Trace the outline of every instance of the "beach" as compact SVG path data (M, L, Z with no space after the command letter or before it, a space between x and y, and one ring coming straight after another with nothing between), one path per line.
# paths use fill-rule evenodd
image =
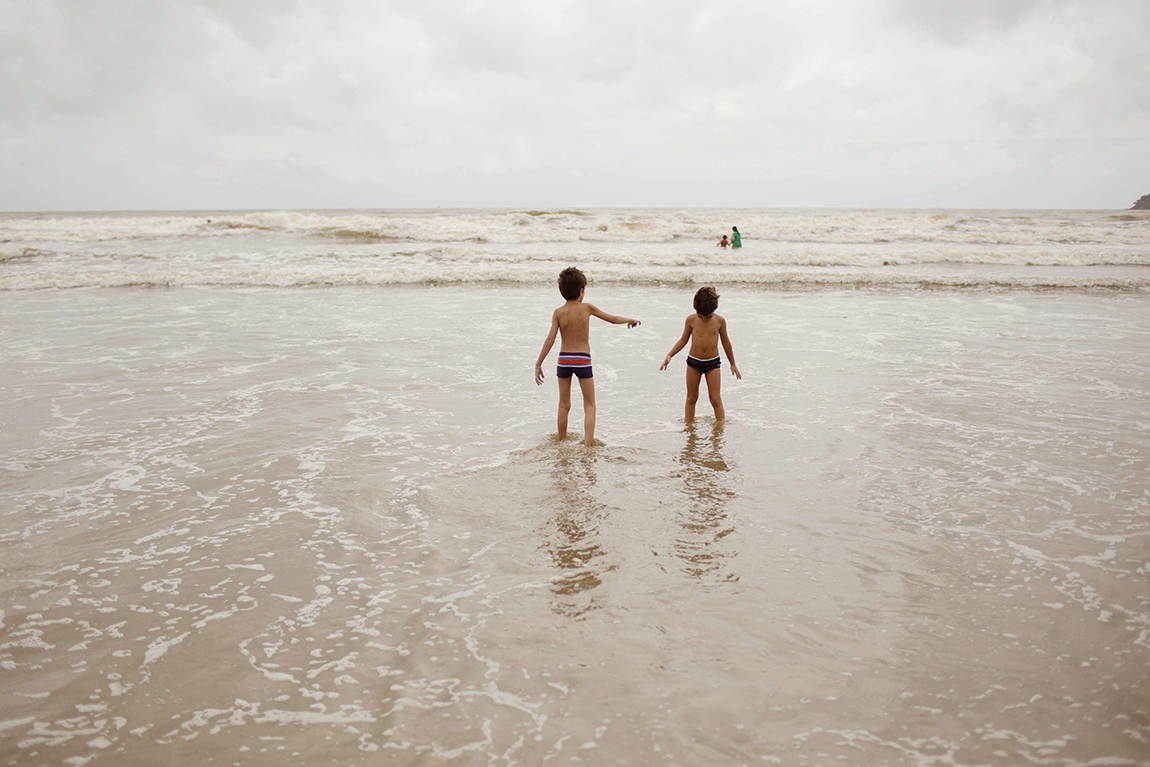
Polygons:
M1146 482L1150 457L1150 218L1113 213L529 211L431 212L116 214L0 216L0 429L0 764L431 764L1150 765L1150 502ZM568 441L555 440L554 350L537 388L532 369L559 297L554 275L574 263L588 272L587 301L644 323L637 328L592 324L599 445L584 449L578 395ZM715 284L743 380L723 369L724 423L700 400L695 424L683 424L684 352L660 373L700 285ZM709 234L737 222L745 247L718 253Z

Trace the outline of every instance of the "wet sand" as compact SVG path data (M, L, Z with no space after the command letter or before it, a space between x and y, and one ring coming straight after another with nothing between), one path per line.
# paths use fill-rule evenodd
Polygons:
M0 302L0 425L5 435L0 457L0 763L535 764L548 760L602 764L1149 764L1150 501L1145 492L1150 443L1150 297L1120 291L719 290L744 381L723 380L728 421L682 425L682 358L657 371L690 309L690 290L591 286L590 301L643 320L642 328L593 327L600 447L577 445L581 410L572 411L572 441L554 441L555 379L535 388L531 369L557 298L550 289L486 287L283 290L93 290L8 294Z

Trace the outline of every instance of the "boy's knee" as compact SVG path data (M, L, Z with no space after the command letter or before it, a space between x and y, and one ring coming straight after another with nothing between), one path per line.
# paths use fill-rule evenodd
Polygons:
M695 404L698 400L698 394L689 392L686 397L687 404Z
M716 394L710 394L709 397L709 401L712 406L718 407L722 404L720 395Z

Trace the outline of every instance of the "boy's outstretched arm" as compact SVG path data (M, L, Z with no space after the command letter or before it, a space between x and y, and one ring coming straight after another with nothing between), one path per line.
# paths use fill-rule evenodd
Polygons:
M553 313L551 326L540 353L535 366L535 382L539 385L543 384L544 376L542 368L542 363L550 351L555 341L559 327L557 315Z
M741 380L741 374L736 366L733 354L733 349L727 333L726 323L725 318L720 328L720 340L727 357L730 364L731 370L737 379Z
M691 336L691 328L690 317L685 322L683 334L666 356L661 365L659 370L665 370L673 357L684 348Z
M593 305L588 304L587 306L592 316L598 317L612 324L625 324L630 328L638 326L642 323L638 320L609 314L599 309Z

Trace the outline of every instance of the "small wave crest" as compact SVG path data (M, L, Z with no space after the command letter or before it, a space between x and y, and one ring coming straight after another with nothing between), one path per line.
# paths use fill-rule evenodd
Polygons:
M912 211L801 209L792 210L556 209L477 209L457 210L201 211L174 213L8 214L0 216L0 240L50 248L54 242L76 243L142 239L155 240L275 236L320 236L354 243L391 242L482 242L516 244L579 242L627 243L714 242L737 225L746 244L763 243L798 245L856 246L880 244L926 244L954 249L989 246L1023 248L1051 246L1089 251L1128 248L1146 249L1150 244L1150 216L1136 212L1078 211Z
M10 249L0 248L0 263L8 263L20 261L28 261L39 258L48 258L55 255L55 251L29 247L11 248Z
M355 243L399 243L412 241L411 239L385 234L372 230L340 228L316 232L316 236L336 239L337 240Z
M594 283L627 286L689 286L718 284L771 289L838 288L919 290L924 289L993 290L1100 290L1150 292L1150 276L1087 274L1062 275L1055 273L1029 274L1021 273L919 272L885 268L866 270L824 269L781 269L764 272L684 268L646 272L600 269L593 272ZM518 284L529 285L552 284L554 276L552 268L509 271L497 268L479 269L402 269L359 271L301 271L285 270L189 272L49 273L0 275L0 291L18 291L93 288L286 288L298 289L360 286Z

